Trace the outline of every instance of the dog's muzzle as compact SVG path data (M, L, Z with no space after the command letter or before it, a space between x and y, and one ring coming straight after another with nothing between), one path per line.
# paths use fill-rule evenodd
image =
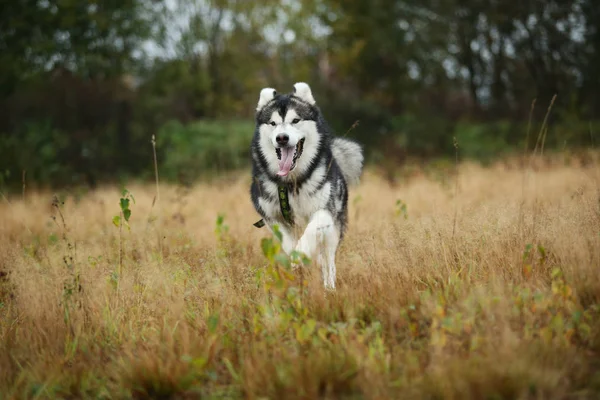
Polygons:
M301 138L295 147L286 147L276 148L276 151L279 162L279 170L277 175L282 176L287 176L295 167L297 161L302 154L305 139Z

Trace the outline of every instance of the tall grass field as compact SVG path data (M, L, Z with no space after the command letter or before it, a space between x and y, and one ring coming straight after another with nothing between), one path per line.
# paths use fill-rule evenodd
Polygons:
M259 219L249 200L249 170L190 186L139 184L104 186L90 192L37 190L25 185L23 192L0 196L0 399L589 399L600 398L600 167L596 152L583 157L551 156L502 161L485 168L471 162L399 169L393 179L372 166L366 170L360 185L350 190L349 230L337 253L337 291L324 291L319 268L310 264L293 273L276 237L251 225Z

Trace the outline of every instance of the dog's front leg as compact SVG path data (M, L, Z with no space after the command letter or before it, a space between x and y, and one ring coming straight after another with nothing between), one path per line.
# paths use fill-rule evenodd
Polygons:
M332 215L326 210L318 210L312 217L297 245L296 250L303 253L312 259L316 258L317 264L321 266L323 281L326 288L331 289L335 289L336 274L335 255L339 241L339 232L334 222Z

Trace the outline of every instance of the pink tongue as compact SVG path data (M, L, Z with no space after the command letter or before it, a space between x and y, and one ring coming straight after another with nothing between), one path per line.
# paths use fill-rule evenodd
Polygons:
M292 147L287 147L285 148L281 148L281 159L279 162L279 171L276 175L282 176L286 176L289 174L291 166L293 162L294 148Z

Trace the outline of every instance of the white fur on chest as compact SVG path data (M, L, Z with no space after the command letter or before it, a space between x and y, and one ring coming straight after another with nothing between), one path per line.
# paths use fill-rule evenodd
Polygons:
M311 193L312 191L304 188L297 193L290 193L288 196L291 209L294 216L295 222L299 225L305 226L308 222L314 213L321 209L325 209L331 193L331 184L328 182L323 185L323 187L315 193Z
M322 209L325 209L329 200L331 192L331 185L328 181L318 190L316 190L318 182L308 181L302 187L297 194L291 190L288 194L288 199L294 218L295 225L299 228L307 225L313 214ZM280 219L281 215L280 204L278 198L278 189L276 184L268 181L264 186L265 189L274 200L270 201L262 197L258 199L259 204L269 219Z

